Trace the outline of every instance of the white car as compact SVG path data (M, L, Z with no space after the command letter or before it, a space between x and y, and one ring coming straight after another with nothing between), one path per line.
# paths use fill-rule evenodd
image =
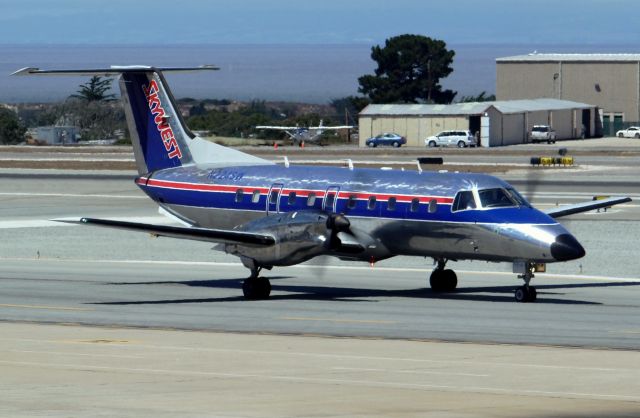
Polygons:
M477 146L476 138L467 130L446 130L448 131L443 131L433 136L428 137L424 140L427 147L446 146L455 146L461 148L472 146Z
M622 138L622 137L635 138L640 138L640 127L636 126L632 126L626 129L617 131L616 136Z

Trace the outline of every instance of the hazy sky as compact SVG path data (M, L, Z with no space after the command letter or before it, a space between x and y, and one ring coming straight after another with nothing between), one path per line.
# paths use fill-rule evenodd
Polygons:
M12 44L21 43L151 43L155 44L178 43L315 43L379 43L391 36L406 33L416 33L444 40L448 43L633 44L640 42L640 26L632 16L637 16L638 0L416 0L176 0L0 0L0 43Z

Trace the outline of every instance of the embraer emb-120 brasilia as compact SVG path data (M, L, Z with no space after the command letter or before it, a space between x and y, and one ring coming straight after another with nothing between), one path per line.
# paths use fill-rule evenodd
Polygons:
M484 260L492 262L511 262L524 283L514 291L518 302L536 301L536 290L530 284L536 265L577 259L586 255L583 247L556 219L563 216L630 201L625 196L555 208L545 213L532 207L509 183L492 176L480 174L396 171L356 168L282 166L196 137L184 124L162 72L216 69L212 67L159 69L142 65L83 70L43 70L28 68L17 71L17 75L119 75L119 83L139 175L134 182L164 210L180 220L186 226L167 226L103 219L81 218L76 223L148 232L154 235L219 243L215 248L237 256L251 272L241 288L247 299L267 299L272 289L269 280L260 276L260 270L293 265L324 255L350 260L373 262L400 255L431 257L437 264L429 279L433 291L452 291L458 286L455 271L444 268L449 260Z

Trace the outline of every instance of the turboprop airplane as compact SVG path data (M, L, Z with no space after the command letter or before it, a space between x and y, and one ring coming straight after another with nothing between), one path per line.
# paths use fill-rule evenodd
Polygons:
M538 293L530 283L538 264L568 261L585 256L584 247L555 219L565 216L630 201L628 197L617 197L551 209L545 213L532 207L509 183L485 174L391 171L374 169L296 166L281 165L203 140L190 132L177 109L162 72L214 69L210 67L160 69L146 66L130 66L83 70L44 70L26 68L13 73L20 75L119 75L119 83L139 175L134 182L160 207L187 226L169 226L101 219L81 218L74 223L146 232L154 235L218 243L215 248L237 256L252 273L241 285L246 299L267 299L272 289L269 280L259 275L263 269L294 265L322 255L372 263L399 255L429 257L437 264L429 278L433 291L453 291L458 284L454 270L444 268L449 260L478 260L513 263L513 270L525 282L514 291L518 302L535 302Z
M320 140L322 133L326 130L354 129L354 127L349 125L335 126L323 126L323 121L321 120L318 126L303 127L295 126L256 126L256 129L263 129L284 131L291 139L294 145L299 145L306 142L317 142Z

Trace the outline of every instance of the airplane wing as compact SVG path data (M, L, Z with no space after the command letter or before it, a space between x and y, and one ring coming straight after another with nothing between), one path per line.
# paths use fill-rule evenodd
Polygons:
M299 128L300 127L284 126L257 126L254 128L259 129L264 129L283 130L294 130Z
M56 221L75 224L100 226L142 232L146 232L156 236L160 236L220 243L239 244L258 247L267 247L275 244L275 239L272 235L231 230L211 229L192 227L188 227L161 225L103 219L87 218L81 218L78 220L58 220Z
M570 205L562 206L546 211L545 213L553 218L558 218L574 214L612 206L623 203L630 202L632 198L626 197L613 197L605 199L591 201Z
M318 130L322 129L323 130L331 130L348 129L352 129L355 127L353 126L345 125L343 126L317 126L307 128L309 129L313 129Z

